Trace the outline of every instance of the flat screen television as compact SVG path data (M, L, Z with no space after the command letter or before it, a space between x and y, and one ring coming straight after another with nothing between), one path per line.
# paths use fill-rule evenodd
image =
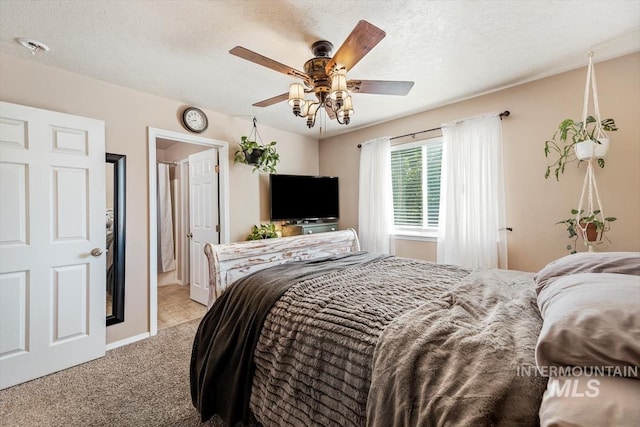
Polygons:
M270 177L270 214L271 220L286 221L313 221L339 218L339 190L338 177L273 174Z

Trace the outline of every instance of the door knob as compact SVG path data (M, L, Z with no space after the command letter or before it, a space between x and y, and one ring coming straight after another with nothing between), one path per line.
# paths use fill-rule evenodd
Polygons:
M95 248L91 250L91 254L92 256L96 257L100 256L103 252L100 248Z
M188 232L186 236L189 238L192 238L193 236L193 235L190 231L189 234Z

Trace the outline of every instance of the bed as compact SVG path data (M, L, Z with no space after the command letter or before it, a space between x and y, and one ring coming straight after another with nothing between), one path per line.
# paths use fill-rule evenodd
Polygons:
M216 415L228 425L301 426L341 426L496 425L513 426L540 425L539 413L549 378L525 370L536 366L536 349L543 323L533 273L487 269L473 270L400 257L375 255L360 251L356 233L352 229L314 235L205 246L210 268L210 308L198 328L193 347L190 372L192 401L204 422Z

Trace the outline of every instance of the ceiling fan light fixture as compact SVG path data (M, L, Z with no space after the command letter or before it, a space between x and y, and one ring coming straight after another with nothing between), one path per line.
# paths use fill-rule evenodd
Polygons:
M342 106L343 100L349 95L347 89L346 73L344 69L336 72L332 75L331 84L331 90L330 95L331 99L335 100L338 108Z
M288 101L289 105L293 107L293 112L295 116L301 116L301 111L303 106L305 102L304 95L305 97L304 89L303 85L299 83L292 83L289 88Z
M317 102L307 101L307 105L306 109L307 111L306 115L307 123L308 128L312 128L315 124L315 121L318 110L321 104Z
M350 118L354 113L353 105L351 96L347 96L343 101L343 105L339 109L337 112L337 116L339 123L341 118L344 125L349 124Z
M302 80L304 84L298 83L291 84L288 92L253 104L254 106L265 107L287 100L295 116L305 118L309 129L315 125L318 114L324 115L328 119L335 120L342 125L348 125L353 114L353 103L349 90L359 93L406 96L415 82L409 81L360 80L347 80L347 70L351 71L360 60L385 37L386 33L367 21L360 20L332 57L333 44L325 40L316 41L311 47L314 57L304 63L304 72L285 65L238 45L229 51L233 55L279 72ZM309 100L304 100L307 93L316 97Z

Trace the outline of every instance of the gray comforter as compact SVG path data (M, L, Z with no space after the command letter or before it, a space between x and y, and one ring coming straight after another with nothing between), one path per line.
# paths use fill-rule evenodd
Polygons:
M195 404L205 419L217 412L233 424L237 418L224 416L228 402L245 399L228 373L240 374L250 382L250 410L264 426L327 426L536 425L538 407L546 384L542 378L517 377L517 366L534 365L534 348L541 321L536 305L531 274L497 271L478 273L456 267L394 257L376 259L358 254L340 259L341 268L328 268L321 262L324 274L293 274L300 266L292 265L261 271L247 280L255 289L241 284L245 294L256 295L262 283L277 283L279 289L260 310L265 311L259 322L251 321L252 339L239 342L226 337L244 337L236 329L245 322L236 316L232 320L221 314L238 305L232 298L221 298L229 308L217 310L221 316L206 316L196 339L192 364L192 389ZM230 362L252 360L247 369ZM233 312L247 312L255 319L255 311L244 308ZM244 354L241 358L229 351L233 347ZM214 340L209 340L207 330L215 330ZM285 285L284 276L296 278ZM220 324L234 326L228 332Z

